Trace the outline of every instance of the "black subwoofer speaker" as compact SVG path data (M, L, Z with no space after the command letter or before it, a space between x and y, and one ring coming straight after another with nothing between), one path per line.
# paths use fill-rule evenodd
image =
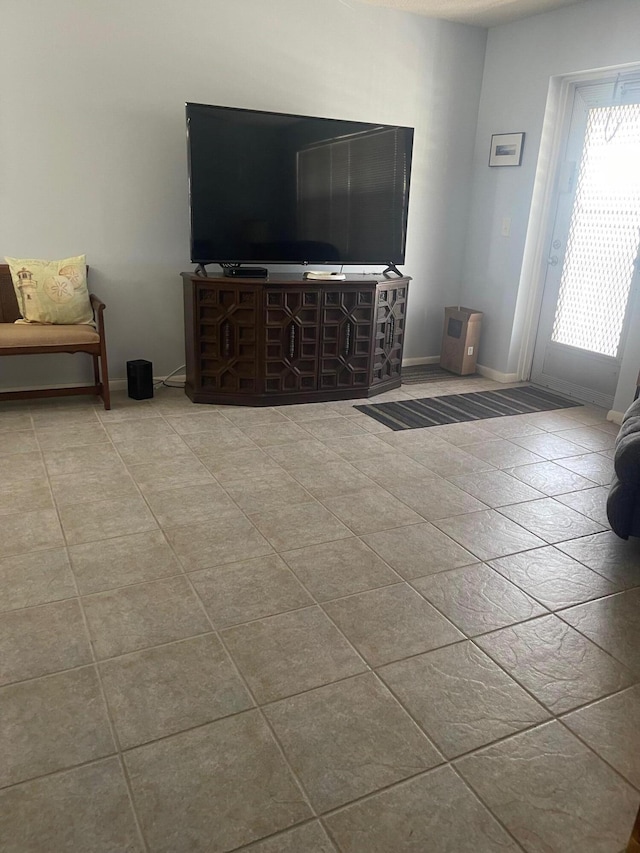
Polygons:
M127 369L128 397L138 400L148 399L153 397L153 375L152 362L145 360L139 359L126 362Z

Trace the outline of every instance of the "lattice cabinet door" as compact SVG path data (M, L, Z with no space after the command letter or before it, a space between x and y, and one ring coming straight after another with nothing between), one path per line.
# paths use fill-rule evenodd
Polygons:
M196 345L197 349L196 366L200 388L204 391L246 394L254 394L260 390L259 385L257 331L259 325L260 291L255 287L232 284L196 284Z
M321 294L322 303L319 390L366 388L369 384L369 377L371 358L371 341L375 304L375 285L364 287L350 286L331 290L324 290Z
M285 289L266 289L265 294L265 393L281 393L317 390L317 374L319 331L320 290L292 287Z
M371 386L390 380L400 378L401 372L405 325L408 288L408 282L404 281L378 284L376 298L377 308Z

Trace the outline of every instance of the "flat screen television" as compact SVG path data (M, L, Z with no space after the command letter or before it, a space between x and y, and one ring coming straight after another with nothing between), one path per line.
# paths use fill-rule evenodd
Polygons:
M303 264L404 264L413 136L413 128L186 103L190 199L191 259L194 263L232 265L260 262Z

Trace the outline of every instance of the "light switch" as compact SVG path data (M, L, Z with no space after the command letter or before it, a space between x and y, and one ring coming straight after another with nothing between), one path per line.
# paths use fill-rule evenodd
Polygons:
M510 237L511 221L511 217L503 217L502 222L501 235L504 237Z

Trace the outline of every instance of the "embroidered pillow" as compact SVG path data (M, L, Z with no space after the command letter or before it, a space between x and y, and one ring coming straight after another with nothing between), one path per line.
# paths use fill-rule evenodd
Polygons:
M94 321L86 280L86 257L82 255L57 261L27 259L5 258L10 270L19 308L24 322L46 324L90 324Z

